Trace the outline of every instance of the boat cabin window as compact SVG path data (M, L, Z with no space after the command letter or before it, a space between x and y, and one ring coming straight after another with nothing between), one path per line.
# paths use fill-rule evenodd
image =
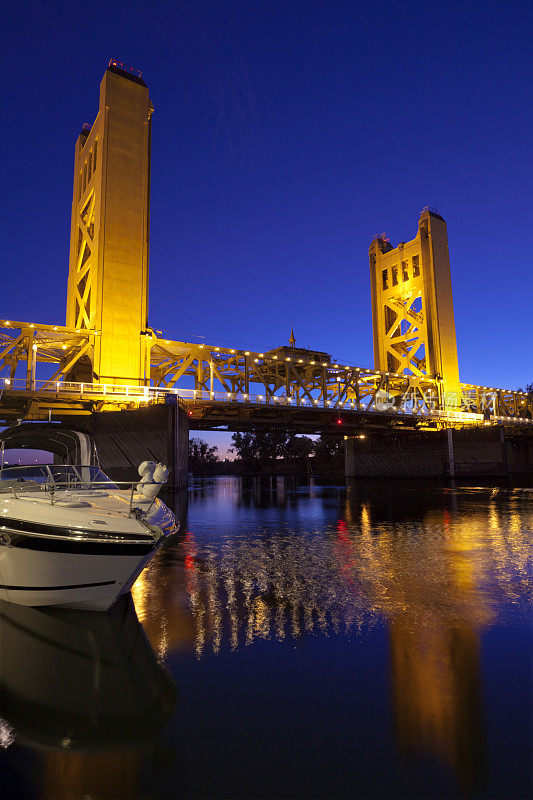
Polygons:
M0 481L17 481L21 482L30 481L34 483L44 484L50 481L49 474L46 465L33 465L29 466L4 466L0 471Z
M109 490L118 488L105 473L96 466L52 465L10 466L4 466L0 471L0 481L18 482L22 484L28 482L43 484L55 484L58 489L105 488Z

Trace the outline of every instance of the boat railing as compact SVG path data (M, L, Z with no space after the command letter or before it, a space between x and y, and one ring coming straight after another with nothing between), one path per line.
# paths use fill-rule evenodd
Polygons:
M7 466L0 468L0 493L10 493L17 499L20 494L38 491L48 493L52 505L57 492L72 492L96 490L113 491L122 489L130 492L128 513L132 513L134 506L135 491L139 486L141 482L140 478L134 481L113 481L97 467L81 465L44 465ZM142 486L163 486L165 482L149 481L142 480ZM145 497L143 499L151 501L146 513L152 508L155 497Z

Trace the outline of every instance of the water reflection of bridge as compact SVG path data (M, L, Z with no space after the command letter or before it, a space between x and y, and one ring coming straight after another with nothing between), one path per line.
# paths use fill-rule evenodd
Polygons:
M247 537L226 535L218 544L204 544L189 530L179 546L166 551L134 586L135 606L155 648L163 657L179 647L196 651L197 658L226 649L237 650L261 641L342 635L356 637L385 622L389 631L392 702L398 746L404 751L430 754L454 770L465 790L471 788L483 772L483 722L479 656L479 633L493 621L493 603L527 596L526 566L530 548L527 531L533 521L533 503L528 493L512 493L509 503L499 503L498 490L487 490L485 509L479 503L479 495L446 493L441 502L426 504L426 498L417 494L399 501L382 495L378 497L343 496L331 489L321 500L336 507L337 519L324 529L275 531L268 527ZM218 486L230 502L239 502L237 482L227 481ZM282 505L288 500L279 486L278 502ZM260 495L250 501L261 506Z
M468 489L461 496L450 490L441 504L415 511L412 500L406 500L406 518L386 519L388 513L398 514L397 497L394 513L382 493L379 506L372 500L354 497L332 489L323 501L339 503L338 521L324 532L315 531L278 533L268 529L251 537L223 538L217 548L196 543L194 532L187 532L178 548L167 549L135 586L136 605L142 619L146 621L159 651L173 648L168 632L173 606L190 602L198 655L209 641L215 651L226 643L235 648L261 638L296 636L321 630L328 633L356 631L361 625L371 627L384 618L391 621L401 614L443 616L443 606L451 619L481 628L491 620L491 610L480 590L488 579L504 599L526 590L525 571L529 550L525 519L531 519L533 509L527 489L512 493L512 512L503 511L498 501L499 489L486 489L490 496L487 509L471 508ZM287 494L284 479L278 479L267 488L270 503L299 503L292 493ZM230 478L217 485L217 491L227 496L228 503L242 503L239 479ZM151 625L164 618L167 633L162 640ZM263 504L261 490L246 499L260 508ZM143 593L157 581L157 593Z

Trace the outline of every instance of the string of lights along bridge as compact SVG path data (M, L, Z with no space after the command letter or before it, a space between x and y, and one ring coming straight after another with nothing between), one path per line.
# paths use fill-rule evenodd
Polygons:
M84 124L75 145L66 325L0 320L0 408L3 419L79 416L174 402L187 409L190 424L197 427L240 426L262 421L317 430L364 421L408 427L458 427L473 425L532 425L533 395L529 393L464 383L459 378L446 224L437 210L426 207L420 215L416 237L393 248L384 235L376 236L370 246L371 293L375 363L372 369L338 363L326 352L297 347L293 332L288 345L262 352L170 340L148 325L148 243L150 152L153 107L140 72L112 60L102 78L98 113L92 125Z

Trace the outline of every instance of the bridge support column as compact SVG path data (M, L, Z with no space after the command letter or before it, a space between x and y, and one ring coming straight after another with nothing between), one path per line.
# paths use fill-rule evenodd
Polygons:
M344 439L345 455L345 478L353 478L356 476L355 453L355 441L354 437L348 437Z
M188 476L188 455L189 427L187 413L177 405L165 406L167 413L167 434L166 438L167 448L166 464L169 470L168 488L176 490L187 486Z
M134 481L138 476L138 465L145 460L152 460L166 464L170 471L166 489L175 490L187 486L188 466L188 416L178 405L167 405L159 404L133 410L95 413L91 418L93 435L94 435L102 469L115 480Z
M452 427L446 430L447 456L447 462L448 472L451 478L455 477L455 459L454 454L453 431Z

